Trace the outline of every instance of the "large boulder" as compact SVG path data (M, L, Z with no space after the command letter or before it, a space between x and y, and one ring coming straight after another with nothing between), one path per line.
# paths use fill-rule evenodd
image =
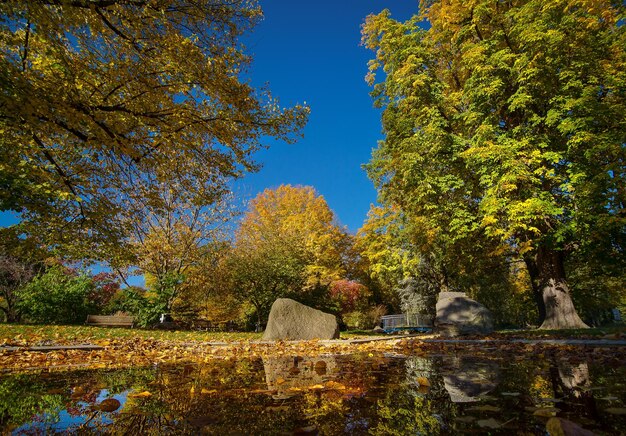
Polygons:
M436 303L436 315L435 326L438 332L445 336L472 335L482 335L491 333L493 330L493 320L491 312L481 304L467 297L465 293L459 292L441 292Z
M300 340L323 339L335 339L339 338L339 327L335 316L312 308L290 299L280 298L274 302L271 309L267 326L262 340Z

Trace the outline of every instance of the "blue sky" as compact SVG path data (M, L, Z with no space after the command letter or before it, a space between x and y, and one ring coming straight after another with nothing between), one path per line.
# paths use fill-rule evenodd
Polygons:
M360 45L360 27L368 13L377 13L386 8L390 10L394 18L405 20L417 12L417 0L329 0L307 1L281 0L260 0L265 18L246 39L246 45L255 58L251 73L253 84L258 85L268 82L272 93L279 98L283 107L305 102L311 107L311 114L302 139L295 144L270 143L270 148L257 154L257 160L263 164L261 171L247 176L237 184L237 193L250 198L266 188L276 187L281 184L310 185L323 195L342 223L354 233L362 225L370 205L376 201L376 192L361 166L369 161L372 150L382 136L379 110L374 109L364 77L367 72L367 62L374 54Z
M354 233L362 225L370 205L376 201L376 193L361 166L369 160L378 140L382 138L379 111L374 109L364 77L367 71L367 62L374 54L360 45L360 27L367 15L388 8L394 18L405 20L417 12L417 0L321 0L313 1L275 0L260 0L266 18L244 40L254 60L250 73L254 86L260 86L268 83L273 95L279 98L282 107L305 102L311 107L311 115L302 138L295 145L269 141L270 148L259 152L255 157L264 167L257 173L248 175L236 184L236 194L242 199L250 199L263 190L285 184L312 186L323 195L342 223ZM13 214L0 214L0 225L8 225L17 221Z

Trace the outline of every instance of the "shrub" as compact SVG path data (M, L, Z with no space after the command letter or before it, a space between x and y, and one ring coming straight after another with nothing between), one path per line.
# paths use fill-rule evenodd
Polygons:
M349 312L343 316L343 321L349 328L364 329L371 329L380 324L380 317L386 313L386 309L383 305L379 305L370 308L366 310Z
M18 304L20 311L26 320L37 323L68 324L84 322L87 315L98 309L88 298L95 288L92 278L83 274L78 274L73 271L57 265L50 268L44 273L36 277L18 292L20 297Z

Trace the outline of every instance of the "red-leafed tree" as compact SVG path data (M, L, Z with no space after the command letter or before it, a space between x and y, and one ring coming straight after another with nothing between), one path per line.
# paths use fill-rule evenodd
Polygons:
M341 315L357 310L362 306L367 305L370 294L370 290L366 286L355 281L342 279L332 282L330 286L330 295L333 301L339 305Z

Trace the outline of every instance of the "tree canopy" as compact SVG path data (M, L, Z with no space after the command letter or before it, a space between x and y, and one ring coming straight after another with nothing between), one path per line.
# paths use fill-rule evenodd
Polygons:
M0 127L2 134L0 177L0 210L20 210L28 221L39 224L40 234L56 242L90 241L97 243L125 238L126 230L113 222L127 211L126 202L139 199L158 208L160 196L152 194L170 182L195 195L196 205L209 205L227 189L226 180L257 168L251 155L261 147L264 135L291 141L306 121L307 107L282 108L266 89L255 90L244 77L251 60L238 38L256 24L263 15L256 1L238 0L229 2L173 0L81 1L42 0L0 3ZM94 253L92 245L85 253Z
M577 0L457 1L420 1L420 14L403 23L392 19L388 10L368 18L363 28L363 44L376 51L367 80L374 85L373 95L377 105L384 108L383 121L385 136L367 169L385 201L399 206L409 218L421 220L447 251L456 250L463 255L461 240L485 236L499 242L526 261L544 316L543 327L560 328L584 326L572 305L563 266L564 258L596 233L607 235L608 250L623 256L625 247L616 243L625 233L626 125L623 120L626 109L626 33L623 24L626 8L622 2ZM375 83L378 68L385 72L384 80ZM419 25L423 19L431 24L427 31Z
M235 290L251 301L258 311L266 310L276 297L290 296L306 301L314 296L308 295L329 285L332 281L344 278L347 268L346 261L350 240L348 234L337 224L335 216L323 197L317 194L313 188L282 185L275 189L267 189L252 200L236 233L233 254L235 282Z

